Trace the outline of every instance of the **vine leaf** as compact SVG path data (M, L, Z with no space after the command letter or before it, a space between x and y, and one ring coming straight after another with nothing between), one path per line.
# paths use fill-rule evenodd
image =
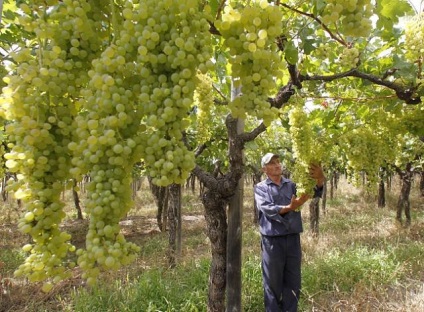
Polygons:
M285 53L285 57L288 63L292 65L295 65L298 61L298 52L297 48L294 45L292 41L288 41L285 46L284 53Z

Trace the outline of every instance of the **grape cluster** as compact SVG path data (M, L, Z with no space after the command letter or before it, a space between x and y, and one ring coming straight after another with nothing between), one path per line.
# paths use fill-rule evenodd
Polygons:
M276 38L281 34L282 24L282 13L278 7L270 4L266 0L252 1L251 6L239 7L226 6L221 20L216 21L216 26L223 38L223 46L227 48L230 55L230 61L232 76L237 85L241 85L241 95L235 98L230 104L231 114L237 118L245 118L248 114L263 119L264 123L268 125L274 119L276 112L269 104L268 99L270 92L276 88L276 78L280 77L283 71L281 67L283 63L280 56L277 52Z
M212 136L212 125L211 121L213 118L214 107L213 86L213 82L211 78L207 75L199 73L198 75L199 83L195 91L194 96L194 102L196 105L196 131L197 141L202 144L210 140Z
M327 3L324 9L322 17L322 22L327 25L337 25L337 30L348 36L357 37L366 37L370 34L372 27L371 17L373 13L373 6L370 0L326 0Z
M357 67L359 62L359 51L357 48L353 47L344 47L342 52L340 56L339 57L339 61L340 65L349 69Z
M101 268L115 269L132 261L138 249L137 245L127 242L120 232L119 221L133 205L130 184L133 165L142 159L154 184L162 186L185 181L195 164L193 155L184 144L182 135L189 123L189 112L193 104L194 92L198 83L197 70L206 71L211 58L209 24L199 11L198 1L167 1L147 0L136 5L126 1L122 13L121 27L115 29L116 35L114 40L101 54L99 58L92 61L92 67L88 73L90 79L87 88L82 89L79 103L85 113L76 117L74 123L75 139L67 145L73 155L71 172L76 179L86 172L90 174L91 180L87 187L88 193L86 208L91 217L86 242L86 250L77 250L79 266L85 271L84 276L89 284L95 283Z
M61 3L52 0L48 3L54 6L53 10L43 1L33 1L21 5L22 14L19 18L20 25L26 30L33 33L36 40L21 46L11 54L16 64L11 75L4 78L8 86L4 90L1 104L5 117L11 122L5 127L10 141L10 152L5 155L6 165L10 172L17 173L18 181L8 184L8 189L14 191L15 197L22 200L27 211L19 221L18 228L23 232L31 235L33 241L22 248L29 253L27 259L15 272L17 276L25 275L32 281L41 281L51 278L56 282L68 276L67 266L74 263L66 263L68 251L74 251L75 247L70 242L70 235L60 230L59 226L65 215L63 211L64 203L59 199L66 180L70 178L71 163L68 150L66 146L70 141L72 130L72 117L75 113L73 99L78 96L78 88L89 80L85 69L100 47L100 36L94 33L91 27L94 23L84 14L91 8L86 1L75 1L65 0ZM53 284L47 282L42 290L49 290Z
M296 182L298 194L308 194L309 196L313 196L316 181L312 179L309 172L309 168L311 164L317 164L324 166L328 161L330 150L330 142L328 138L326 138L324 133L319 133L313 129L313 125L309 118L308 114L304 111L303 106L296 103L289 113L289 131L292 142L293 154L295 160L293 170L293 178Z
M354 129L343 136L340 142L345 154L347 167L346 170L352 182L359 184L362 180L361 174L365 172L367 180L367 185L370 191L375 191L378 180L378 175L380 167L389 164L394 163L398 152L398 140L394 134L388 134L384 128L380 126L373 128L362 126L362 127Z
M145 134L142 138L145 146L142 157L154 184L164 186L174 183L183 183L195 165L194 156L187 148L184 143L183 134L189 123L189 113L193 105L194 93L198 83L197 71L204 73L213 66L212 59L211 36L209 30L209 24L203 12L199 12L199 2L190 0L182 1L159 1L152 0L141 3L136 15L132 13L133 17L146 15L149 17L137 21L135 28L139 32L135 35L137 47L137 57L136 62L139 71L140 91L138 108L144 116Z
M17 65L12 75L6 77L1 107L2 115L11 121L6 130L11 142L11 152L6 155L6 164L10 171L18 173L18 181L9 186L17 198L24 200L27 211L19 223L19 228L33 237L33 243L24 246L24 251L30 253L26 261L16 272L17 276L26 275L32 282L53 278L42 287L47 292L54 282L66 277L67 268L63 263L68 252L76 249L70 243L70 235L60 231L59 224L64 217L63 206L59 196L67 179L81 180L84 175L90 176L85 207L90 220L85 249L77 250L77 262L89 284L93 284L102 269L116 269L132 260L139 249L136 245L126 241L120 230L119 221L132 207L130 181L134 163L143 160L155 184L183 183L194 166L194 156L184 145L183 139L198 82L197 71L204 73L211 67L211 40L208 23L198 0L172 1L168 0L126 1L120 9L113 0L105 6L96 0L28 1L21 5L20 25L36 38L34 45L22 46L12 56Z
M418 60L423 61L424 55L424 13L420 13L407 22L405 26L405 46L407 53L406 55L410 61L414 62Z

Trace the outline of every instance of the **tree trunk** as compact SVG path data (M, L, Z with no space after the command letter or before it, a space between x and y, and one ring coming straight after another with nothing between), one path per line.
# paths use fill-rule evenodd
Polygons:
M195 193L195 187L196 177L192 172L186 181L186 189L190 189L193 194Z
M386 183L386 188L387 190L391 190L392 186L392 174L387 174Z
M132 199L134 200L136 197L137 190L138 184L138 180L135 179L133 175L132 184L131 182L132 192Z
M312 234L313 237L318 237L319 233L319 203L320 197L316 197L311 199L309 206L310 216L310 227Z
M410 207L410 201L409 197L411 189L413 175L412 164L408 163L406 167L405 171L398 171L401 178L401 190L398 201L397 205L397 209L396 220L402 224L402 212L404 211L406 219L405 225L408 226L411 224Z
M166 231L167 225L167 218L168 212L167 214L168 206L168 188L155 185L152 183L152 179L149 177L148 179L150 188L153 195L158 209L156 218L157 218L158 227L162 232Z
M199 196L202 197L205 191L205 186L204 184L200 182L199 189Z
M87 194L86 189L87 184L91 181L91 176L87 174L85 176L84 174L83 181L82 179L80 190L81 194L87 195L85 194Z
M385 207L386 204L385 199L385 186L384 179L382 176L380 179L378 191L378 207L381 208Z
M217 193L215 193L207 189L202 196L202 200L205 210L205 218L207 226L207 233L211 243L211 247L212 257L209 277L208 298L208 312L221 312L225 311L226 274L226 258L227 236L227 227L226 212L227 202Z
M1 195L4 203L5 202L6 202L8 198L8 192L6 191L7 179L7 173L6 176L2 178L1 191Z
M334 171L334 187L336 191L338 188L339 177L340 175L338 171Z
M385 168L383 167L380 168L379 177L379 182L377 200L377 204L379 208L382 208L386 206L386 202L385 198L386 192L385 182L384 181L387 175L387 172Z
M253 198L253 222L254 224L258 224L259 222L259 212L256 205L256 201L254 197ZM260 170L254 170L253 179L253 186L260 182L262 178L263 172Z
M82 211L80 205L80 200L77 192L75 189L76 185L77 187L77 183L76 179L71 179L73 180L73 184L72 193L75 206L77 210L77 219L79 220L83 220L83 218Z
M332 200L334 197L335 179L335 173L333 172L330 177L330 199Z
M176 266L177 260L181 254L181 230L182 232L181 223L181 185L172 184L168 186L169 194L168 221L169 225L169 248L168 259L169 267L173 268Z
M197 176L193 175L192 176L190 180L191 186L191 190L193 194L195 193L196 177Z
M322 202L322 210L324 215L326 214L326 210L327 194L327 180L326 178L323 185Z
M420 193L423 198L424 196L424 168L423 168L420 173Z

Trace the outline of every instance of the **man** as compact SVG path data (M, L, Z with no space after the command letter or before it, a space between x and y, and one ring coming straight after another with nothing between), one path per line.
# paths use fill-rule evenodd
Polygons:
M301 285L301 255L300 234L303 230L301 214L297 209L309 199L308 195L302 194L297 198L295 183L282 176L282 167L279 155L272 153L266 153L261 160L262 170L268 176L265 180L257 184L254 191L257 207L259 211L259 228L261 235L262 259L262 266L265 308L267 312L293 312L297 311ZM325 179L322 168L316 165L311 165L310 170L311 177L317 181L314 197L320 197Z

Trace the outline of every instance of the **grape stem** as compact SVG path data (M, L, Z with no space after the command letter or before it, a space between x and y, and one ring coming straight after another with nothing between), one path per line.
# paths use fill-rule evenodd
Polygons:
M110 0L111 9L112 15L112 23L113 31L115 34L112 39L112 43L114 42L117 37L118 30L118 26L117 19L116 11L114 3L114 0Z
M226 1L227 0L221 0L220 4L218 8L216 18L217 20L221 19L221 17L222 11L225 5Z
M301 11L288 5L284 3L280 3L280 5L288 9L297 13L311 18L314 20L323 27L326 32L330 35L330 37L337 41L341 44L347 47L348 43L342 38L340 34L337 36L316 16L314 14Z

